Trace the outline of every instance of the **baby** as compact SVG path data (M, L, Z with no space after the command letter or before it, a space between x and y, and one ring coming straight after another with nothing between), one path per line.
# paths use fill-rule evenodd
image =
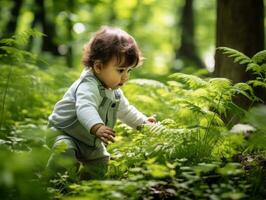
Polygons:
M63 153L59 155L53 153L49 159L48 166L55 165L57 158L63 155L71 158L75 166L82 165L77 169L81 179L98 178L102 178L106 171L110 155L106 149L106 145L110 142L114 142L115 134L113 128L116 122L117 118L131 127L136 128L145 123L156 123L155 118L146 116L140 112L133 106L129 104L120 87L124 85L128 79L130 71L141 64L142 58L139 48L134 38L124 31L118 28L109 27L105 26L95 33L89 43L85 45L82 62L86 66L79 79L72 84L61 100L57 102L52 113L49 117L49 125L61 132L56 138L52 149L56 149L63 142L66 147Z

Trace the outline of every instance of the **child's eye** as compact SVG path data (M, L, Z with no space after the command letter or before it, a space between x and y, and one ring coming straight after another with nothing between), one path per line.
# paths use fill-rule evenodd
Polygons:
M124 69L119 69L118 71L119 73L123 73L124 71Z
M131 69L129 69L128 72L129 73L133 70Z

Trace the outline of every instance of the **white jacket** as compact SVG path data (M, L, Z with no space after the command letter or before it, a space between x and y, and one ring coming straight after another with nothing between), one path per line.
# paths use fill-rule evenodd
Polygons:
M99 105L101 104L103 98L101 96L98 87L98 82L92 76L93 74L91 70L87 69L81 73L80 78L74 82L64 95L62 99L55 104L54 109L52 113L49 117L49 124L54 125L59 124L63 122L71 122L72 119L76 117L83 126L90 132L90 129L96 124L100 123L104 124L98 112ZM134 106L130 105L127 99L124 95L121 89L118 90L121 95L119 106L117 112L117 116L120 120L128 125L133 128L135 128L144 123L147 119L147 117L136 109ZM109 89L105 89L106 96L112 100L115 100L115 95L113 90ZM87 81L80 82L80 80L85 78ZM80 83L78 87L76 86Z

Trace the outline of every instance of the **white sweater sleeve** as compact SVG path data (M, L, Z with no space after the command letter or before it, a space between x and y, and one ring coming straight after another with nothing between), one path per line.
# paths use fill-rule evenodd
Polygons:
M127 99L124 95L122 91L120 90L121 97L117 115L120 120L124 123L133 128L137 128L138 126L142 124L147 120L147 116L146 116L135 108L133 105L130 105Z
M76 93L76 107L77 117L81 124L82 124L89 132L93 125L100 123L104 124L104 123L99 115L98 111L98 107L102 99L99 93L97 85L92 82L89 82L90 84L87 82L82 82L79 86Z

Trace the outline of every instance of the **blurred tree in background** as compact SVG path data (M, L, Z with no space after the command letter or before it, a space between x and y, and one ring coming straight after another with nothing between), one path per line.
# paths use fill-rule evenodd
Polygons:
M195 40L195 24L193 4L194 0L185 0L184 5L182 10L182 14L180 22L181 34L181 43L180 47L176 50L176 58L184 61L185 65L189 65L189 63L191 63L198 67L205 68L205 64L202 61L197 52L197 50Z
M135 37L146 57L145 68L136 71L137 75L140 73L145 76L152 76L152 74L167 74L172 69L184 70L188 67L204 67L204 57L207 52L213 51L214 43L214 2L207 1L175 0L164 2L157 0L133 0L129 1L115 0L88 0L90 1L79 0L75 1L71 0L58 1L50 0L25 0L15 1L1 0L0 29L0 38L10 37L14 34L33 28L42 32L46 35L39 39L35 39L31 38L27 48L44 59L48 59L48 63L55 61L50 56L57 56L57 60L64 60L66 66L71 67L80 66L80 58L82 47L89 39L91 33L97 30L101 25L109 25L118 26L129 32ZM206 30L205 26L211 26L213 30ZM204 11L208 9L208 14Z

